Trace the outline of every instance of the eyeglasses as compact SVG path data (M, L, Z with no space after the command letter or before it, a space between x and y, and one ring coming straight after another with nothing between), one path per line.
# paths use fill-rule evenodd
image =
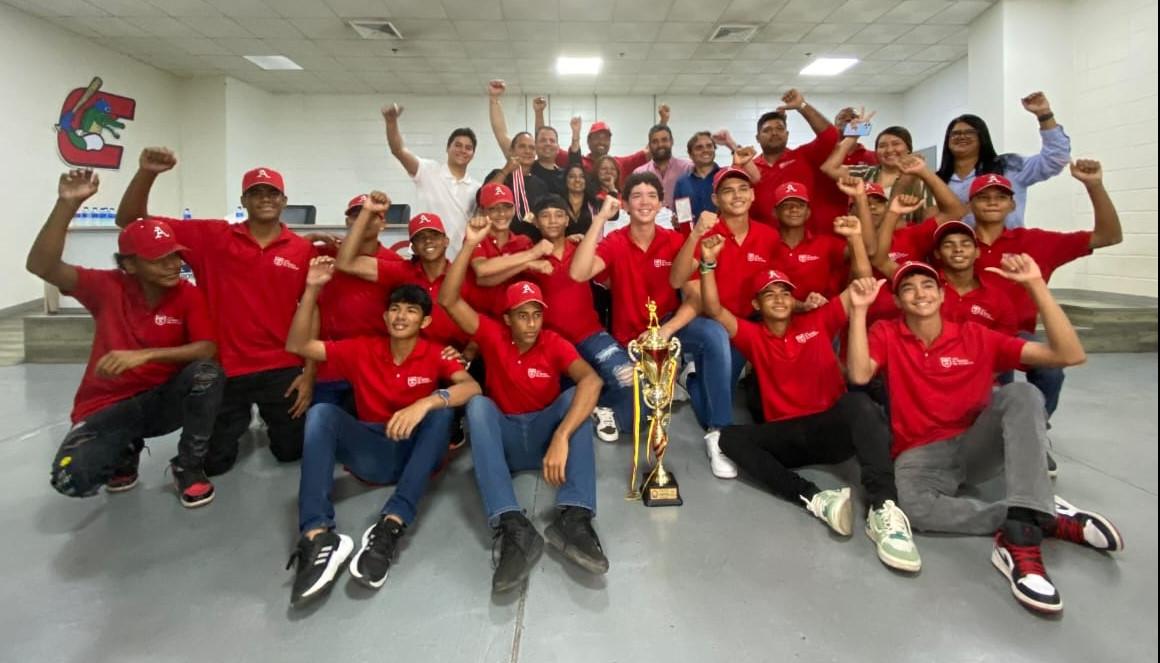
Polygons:
M978 131L973 129L967 129L965 130L955 130L951 131L949 135L952 139L963 138L968 138L976 136L978 133Z

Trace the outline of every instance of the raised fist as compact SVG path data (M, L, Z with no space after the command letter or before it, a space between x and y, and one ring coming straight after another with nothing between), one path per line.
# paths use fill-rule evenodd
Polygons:
M834 233L840 236L848 238L861 235L861 222L857 216L847 216L839 216L834 219L833 228Z
M849 197L854 198L865 195L865 182L862 178L853 176L843 176L837 181L837 185L840 191Z
M547 107L547 101L546 97L542 96L538 96L533 99L532 105L535 112L544 112Z
M1026 96L1021 99L1021 103L1026 110L1034 115L1038 116L1045 115L1052 112L1050 103L1044 93L1040 91L1035 91Z
M695 235L703 236L714 228L717 224L719 220L717 213L710 211L702 211L698 217L697 221L692 231Z
M658 108L659 124L668 126L671 115L671 111L670 107L666 104L661 104Z
M777 109L778 111L793 110L800 110L805 104L805 100L802 94L796 88L792 88L782 96L782 105Z
M306 282L308 286L323 286L332 279L335 265L335 258L328 256L318 256L311 259Z
M1086 185L1100 183L1102 182L1102 167L1100 162L1096 160L1084 159L1078 159L1070 165L1070 171L1073 177Z
M725 239L720 234L716 234L704 238L700 241L702 261L709 263L716 262L723 248Z
M58 189L58 198L79 204L96 193L99 187L99 177L92 169L74 169L60 175Z
M386 120L396 120L403 112L403 106L396 103L390 104L382 107L381 112L383 116Z
M490 80L487 85L487 89L489 96L494 97L502 96L506 90L506 84L503 80L497 79Z
M889 211L901 216L911 213L919 209L923 204L923 199L917 196L906 194L894 195L890 202Z
M366 200L363 204L363 208L374 214L384 215L390 206L391 201L388 195L383 192L375 190L369 193Z
M739 147L733 154L733 166L738 167L742 167L749 163L756 157L757 153L756 149L750 145L745 147Z
M176 166L177 160L174 154L170 149L163 147L151 147L143 149L139 159L139 169L143 171L158 174L170 170Z

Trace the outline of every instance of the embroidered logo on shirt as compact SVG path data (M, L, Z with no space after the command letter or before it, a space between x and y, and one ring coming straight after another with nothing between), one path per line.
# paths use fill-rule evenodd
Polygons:
M527 375L529 379L550 379L551 375L548 373L537 368L529 367L527 370Z
M154 316L154 322L156 326L177 325L183 324L180 319L169 316L159 314Z
M421 376L411 376L407 378L407 383L408 387L413 388L421 385L433 383L431 377Z
M895 261L899 261L908 257L908 255L906 252L898 251L892 251L888 253L890 259Z
M994 321L994 319L990 313L985 309L979 305L971 305L970 312L971 314L985 319L990 321Z
M957 357L950 357L944 356L940 358L940 364L943 368L947 368L965 366L973 366L974 362L969 359Z
M767 260L762 256L752 252L747 253L747 261L753 263L767 263Z
M816 255L808 254L799 254L797 257L800 263L806 263L816 261L821 259L821 257Z
M654 258L653 263L654 267L659 269L662 268L671 268L672 264L672 261L659 258Z
M157 239L169 238L171 236L163 230L160 226L154 226L154 238Z
M819 335L819 331L810 331L795 335L795 338L799 343L804 344L813 338Z
M785 160L778 163L778 166L783 169L787 167L791 164L795 162L794 158L789 160ZM786 190L790 192L796 192L796 188L789 186Z
M281 256L275 256L273 259L273 264L276 266L282 267L290 269L294 271L299 271L299 267L294 263L286 258Z

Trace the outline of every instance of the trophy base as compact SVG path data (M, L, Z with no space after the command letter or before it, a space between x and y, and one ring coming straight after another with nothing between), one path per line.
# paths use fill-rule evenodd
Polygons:
M656 484L655 477L643 486L641 492L641 498L644 505L649 507L678 506L683 505L683 500L680 495L679 488L674 475L669 471L668 476L669 481L662 486Z

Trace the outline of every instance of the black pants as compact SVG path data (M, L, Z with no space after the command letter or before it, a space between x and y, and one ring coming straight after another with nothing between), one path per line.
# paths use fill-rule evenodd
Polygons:
M181 428L177 456L171 461L185 469L201 469L206 459L209 442L226 381L220 366L212 360L191 362L167 383L111 405L89 416L70 430L59 448L52 465L51 484L61 494L74 497L92 496L111 478L116 468L124 464L140 451L143 438L162 436Z
M228 378L206 457L205 470L211 476L222 474L232 468L238 456L240 438L249 427L251 420L251 405L256 404L267 429L270 451L279 462L298 461L302 456L305 417L291 418L289 411L294 402L294 395L285 396L290 384L303 372L297 367L288 367Z
M742 471L764 483L773 493L801 506L800 496L810 500L820 489L816 485L791 470L809 465L840 463L855 455L861 467L861 478L871 507L875 508L888 499L897 501L890 450L890 435L880 409L865 393L847 392L829 410L800 418L759 424L727 427L721 432L720 448Z

